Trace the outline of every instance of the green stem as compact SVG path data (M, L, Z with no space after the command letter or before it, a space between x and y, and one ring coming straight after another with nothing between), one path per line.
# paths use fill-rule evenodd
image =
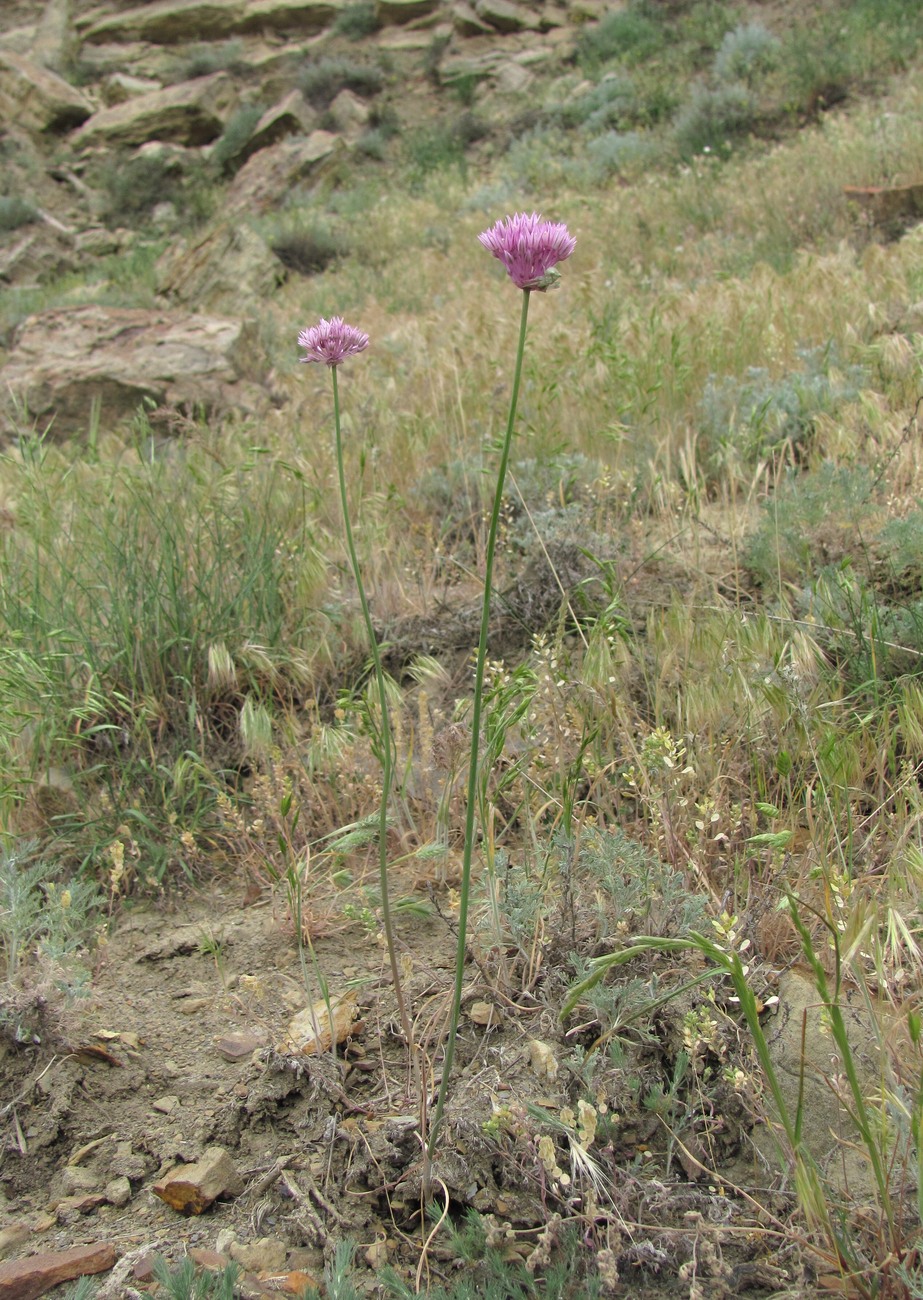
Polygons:
M332 365L337 467L346 541L369 641L379 697L381 716L380 730L382 775L382 789L379 824L379 857L383 923L401 1026L409 1050L413 1050L412 1028L404 999L391 914L388 872L388 812L394 771L394 745L388 705L386 685L377 640L363 583L350 520L343 455L337 374L337 366Z
M508 422L499 465L487 541L481 623L475 675L474 696L471 723L471 745L467 786L467 801L460 897L454 992L441 1082L427 1142L426 1155L427 1171L431 1161L440 1128L453 1064L463 986L471 871L475 833L475 812L478 801L481 709L487 652L493 569L506 474L509 460L520 386L530 297L530 290L524 290L520 328Z

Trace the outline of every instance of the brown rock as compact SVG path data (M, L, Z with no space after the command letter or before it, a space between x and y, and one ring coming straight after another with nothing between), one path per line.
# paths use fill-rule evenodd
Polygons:
M153 1184L153 1192L172 1208L185 1215L197 1215L202 1213L219 1197L232 1198L242 1194L244 1184L227 1151L220 1147L209 1147L197 1162L177 1167Z
M0 117L6 122L15 122L26 130L52 132L68 130L86 121L92 115L92 107L84 95L50 70L16 53L5 51L0 54Z
M262 363L253 323L184 312L90 305L46 311L29 317L17 328L8 360L0 373L0 390L10 395L8 428L15 428L15 404L19 401L42 426L50 424L55 435L66 435L85 429L92 401L101 403L101 417L107 424L131 416L147 398L160 405L255 411L268 399L264 390L251 381L261 373Z
M265 1045L266 1039L265 1034L251 1033L240 1033L226 1036L218 1040L215 1044L216 1051L224 1060L234 1063L250 1059L254 1052Z
M159 82L150 78L134 76L121 72L117 72L106 78L100 89L106 107L110 107L121 104L145 94L155 93L163 88Z
M223 71L144 94L94 113L73 137L73 144L79 148L102 144L119 145L140 145L150 141L169 141L190 146L199 146L214 140L222 131L224 122L234 105L235 95L232 79Z
M844 187L843 193L847 201L857 206L868 224L876 233L886 239L897 239L911 226L923 221L923 181L899 186L873 187Z
M60 1283L84 1276L93 1275L106 1271L115 1265L117 1256L113 1246L107 1243L90 1246L79 1246L65 1251L44 1253L21 1260L0 1264L0 1300L33 1300Z

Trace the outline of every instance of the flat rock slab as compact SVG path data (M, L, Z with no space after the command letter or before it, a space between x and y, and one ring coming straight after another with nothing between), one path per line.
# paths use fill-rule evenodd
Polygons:
M188 146L200 146L214 140L221 132L236 99L232 79L225 72L218 72L129 99L94 113L71 139L75 147L82 148L101 144L135 146L151 141L168 141Z
M116 1251L110 1243L91 1246L80 1246L64 1251L43 1253L20 1260L0 1264L0 1300L34 1300L61 1283L84 1276L94 1275L111 1269L116 1263Z
M235 30L244 32L283 31L297 32L302 35L320 32L328 27L344 6L343 0L249 0Z
M90 43L123 42L140 40L163 44L169 44L225 37L244 13L244 0L154 0L154 3L132 7L107 16L92 23L83 34L83 40Z
M52 71L16 53L6 51L0 53L0 118L9 123L14 122L29 131L51 132L68 130L86 121L92 114L92 107L84 95Z
M258 385L264 369L253 323L185 312L90 305L45 311L27 318L16 331L8 362L0 372L0 387L13 401L5 416L8 430L16 429L16 405L41 427L50 426L51 436L64 436L86 429L93 401L100 402L100 415L105 427L132 415L147 398L159 405L195 409L256 411L265 405L268 393Z

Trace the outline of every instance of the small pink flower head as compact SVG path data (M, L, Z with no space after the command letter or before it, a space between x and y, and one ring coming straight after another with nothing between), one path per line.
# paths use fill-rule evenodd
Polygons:
M514 283L519 289L544 291L554 286L560 277L554 267L573 253L576 243L564 224L546 221L538 214L519 213L499 221L490 229L480 234L478 238L482 245L502 262Z
M335 367L348 357L356 355L368 347L369 340L368 335L347 324L338 316L328 320L322 318L317 325L304 330L299 334L298 345L306 350L306 355L298 359L303 363L318 362Z

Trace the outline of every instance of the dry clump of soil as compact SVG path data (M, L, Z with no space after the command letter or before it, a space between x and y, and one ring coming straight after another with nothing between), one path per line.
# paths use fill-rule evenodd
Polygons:
M244 906L242 889L226 886L207 895L125 912L100 953L90 996L51 1017L34 997L0 1047L3 1135L0 1175L0 1251L11 1257L105 1241L135 1264L131 1287L152 1287L148 1261L159 1253L174 1261L189 1251L215 1266L217 1249L246 1271L245 1294L269 1294L320 1279L338 1241L354 1240L360 1279L374 1292L377 1272L387 1262L412 1281L431 1225L420 1213L422 1146L419 1113L381 945L356 923L316 942L316 956L333 996L355 996L352 1029L335 1058L294 1052L286 1031L308 1001L297 952L278 915L266 903ZM587 1259L615 1296L811 1294L796 1257L771 1228L786 1211L785 1198L760 1193L766 1214L732 1185L743 1176L764 1183L745 1136L751 1119L735 1087L715 1076L698 1114L645 1107L645 1090L667 1086L682 1043L682 1018L690 1004L667 1006L615 1065L611 1055L586 1086L576 1034L568 1037L546 996L499 997L476 962L469 967L454 1083L434 1169L436 1198L457 1222L470 1206L484 1215L489 1238L540 1276L569 1223L578 1226ZM407 988L426 1072L438 1078L453 962L451 923L436 915L402 921ZM244 1188L196 1216L181 1216L151 1190L159 1176L217 1146L228 1152ZM439 1233L425 1255L430 1284L450 1285L460 1266ZM547 995L568 979L550 955ZM595 1130L581 1157L573 1136L588 1123Z

